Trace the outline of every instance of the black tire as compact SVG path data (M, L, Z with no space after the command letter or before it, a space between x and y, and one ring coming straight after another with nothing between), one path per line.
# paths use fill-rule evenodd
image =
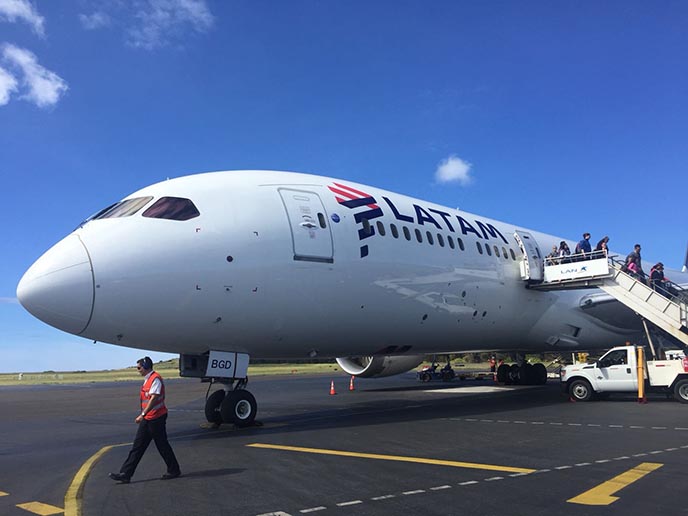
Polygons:
M518 383L521 385L534 385L534 380L533 367L530 363L525 363L520 367L519 374L519 379Z
M674 385L673 394L676 400L682 403L688 403L688 379L681 379Z
M442 380L446 382L449 381L451 381L455 376L455 375L454 371L443 371L442 374Z
M497 372L497 382L500 383L506 383L508 379L509 375L510 366L506 364L502 364L498 367Z
M547 381L547 370L543 363L537 363L533 365L533 379L535 385L545 385Z
M521 373L521 368L516 364L512 364L510 367L508 377L506 384L510 384L517 385L520 383Z
M205 415L208 422L216 424L222 424L222 418L220 412L220 408L221 404L225 397L225 390L219 390L214 392L207 398L205 406Z
M425 383L430 382L432 378L431 374L426 372L421 374L421 381Z
M579 401L590 401L594 394L591 384L585 379L577 379L570 382L568 389L569 394L574 400Z
M228 423L232 423L238 427L242 427L251 426L255 419L257 412L257 404L255 398L249 391L243 390L236 390L229 393L222 402L220 408L220 412L223 422Z

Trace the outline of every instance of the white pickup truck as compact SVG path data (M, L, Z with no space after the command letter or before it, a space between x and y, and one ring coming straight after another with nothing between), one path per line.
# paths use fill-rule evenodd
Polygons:
M561 387L576 401L587 401L595 397L603 397L615 392L638 392L638 351L636 346L614 347L594 363L568 365L563 367L560 372ZM688 404L688 357L675 355L675 359L665 360L647 360L644 365L645 391L671 393L677 401Z

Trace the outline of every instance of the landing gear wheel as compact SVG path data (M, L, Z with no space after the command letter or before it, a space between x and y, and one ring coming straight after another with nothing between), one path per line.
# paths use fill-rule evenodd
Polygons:
M208 422L220 425L222 422L222 418L220 412L220 408L221 404L225 397L225 390L219 390L214 392L207 398L205 406L205 415Z
M545 385L547 381L547 371L545 366L541 363L537 363L533 365L532 373L533 371L533 383L536 385Z
M592 398L593 394L593 390L590 384L587 380L579 379L571 382L568 389L570 396L577 401L588 401Z
M257 404L255 398L249 391L243 390L234 390L229 393L222 402L220 406L220 412L223 422L228 423L232 423L238 427L246 427L252 425L255 419L257 412Z
M497 382L500 383L506 383L508 379L509 374L510 366L506 364L502 364L498 367L497 372Z
M520 373L521 375L520 367L516 364L512 364L510 367L506 384L511 385L516 385L520 383Z
M532 365L528 363L524 363L520 368L518 382L518 384L523 385L534 385L534 371Z
M673 394L674 392L674 398L678 401L682 403L688 403L688 380L682 379L677 382L674 387Z

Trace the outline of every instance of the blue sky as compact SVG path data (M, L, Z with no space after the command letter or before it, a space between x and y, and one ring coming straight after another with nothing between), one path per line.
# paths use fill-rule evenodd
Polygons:
M131 365L143 352L92 342L57 331L34 319L16 303L16 284L31 263L87 216L142 187L164 179L204 171L255 168L305 171L361 182L576 240L587 229L595 240L609 234L611 249L624 254L640 241L646 263L654 259L678 269L682 265L688 239L683 212L688 183L688 3L681 1L576 1L310 0L270 1L136 0L98 1L0 0L0 177L3 235L0 241L0 371L99 369Z

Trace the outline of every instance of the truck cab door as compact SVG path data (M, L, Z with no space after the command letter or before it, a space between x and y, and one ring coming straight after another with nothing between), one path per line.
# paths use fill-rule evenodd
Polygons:
M634 352L633 348L627 349L619 349L613 350L606 354L597 362L595 370L598 390L602 392L631 392L637 389L637 372L632 364L635 364L635 360L630 360L629 351Z

